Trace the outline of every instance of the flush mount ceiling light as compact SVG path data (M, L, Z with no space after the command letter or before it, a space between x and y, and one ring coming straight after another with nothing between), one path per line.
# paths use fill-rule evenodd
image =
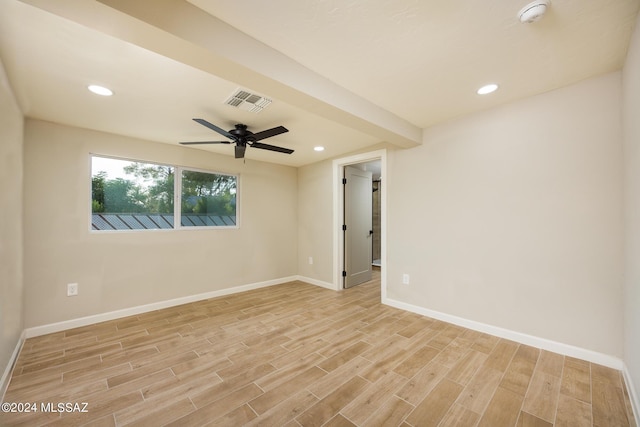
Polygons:
M318 152L324 151L325 148L322 146L315 146L314 149L317 153Z
M521 23L532 23L538 21L546 12L550 4L549 0L538 0L529 4L519 11L518 16Z
M105 87L97 85L88 85L88 90L95 94L103 96L111 96L113 95L113 91Z
M483 86L477 90L477 94L482 95L488 94L493 92L497 90L499 85L495 84L488 84L484 86Z

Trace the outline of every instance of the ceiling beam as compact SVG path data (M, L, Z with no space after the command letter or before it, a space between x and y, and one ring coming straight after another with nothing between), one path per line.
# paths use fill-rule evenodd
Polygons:
M314 114L357 130L402 148L414 147L422 143L422 129L366 100L312 71L272 48L240 31L184 0L55 0L21 0L27 3L75 22L248 88L259 91L269 96Z

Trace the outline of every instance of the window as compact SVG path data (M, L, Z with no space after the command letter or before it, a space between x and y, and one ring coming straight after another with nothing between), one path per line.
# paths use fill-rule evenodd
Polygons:
M92 190L91 210L92 214L92 230L128 230L171 229L183 227L236 227L236 206L237 176L191 170L173 166L95 156L91 156Z
M181 223L182 227L205 226L236 226L236 198L237 180L236 176L209 173L190 170L182 170L181 177Z

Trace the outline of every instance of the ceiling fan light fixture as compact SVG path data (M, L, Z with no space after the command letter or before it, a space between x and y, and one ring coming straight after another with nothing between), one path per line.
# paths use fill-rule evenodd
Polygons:
M87 86L88 90L95 94L102 96L111 96L113 95L113 91L103 86L97 85L91 85Z
M483 86L477 90L477 94L482 95L490 94L490 93L494 92L498 89L498 85L493 83L492 84L488 84Z

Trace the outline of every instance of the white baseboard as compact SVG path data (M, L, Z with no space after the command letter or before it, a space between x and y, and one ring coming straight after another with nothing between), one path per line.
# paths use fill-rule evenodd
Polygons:
M332 290L338 290L334 284L332 283L322 281L303 276L297 276L297 280L301 281L321 287L326 288Z
M412 312L474 330L507 339L524 344L584 360L618 370L622 370L624 364L622 360L616 357L586 349L514 331L478 322L421 307L387 298L382 302L390 306Z
M26 337L25 331L23 331L20 336L18 341L1 378L0 379L0 402L4 402L4 397L10 381L12 372L16 362L20 353Z
M298 276L290 276L282 278L265 281L208 292L174 299L102 313L40 326L32 327L25 330L26 338L34 337L93 324L139 314L175 306L222 296L243 292L298 280Z
M640 398L635 387L629 371L625 363L622 371L624 380L628 391L636 423L640 423Z

